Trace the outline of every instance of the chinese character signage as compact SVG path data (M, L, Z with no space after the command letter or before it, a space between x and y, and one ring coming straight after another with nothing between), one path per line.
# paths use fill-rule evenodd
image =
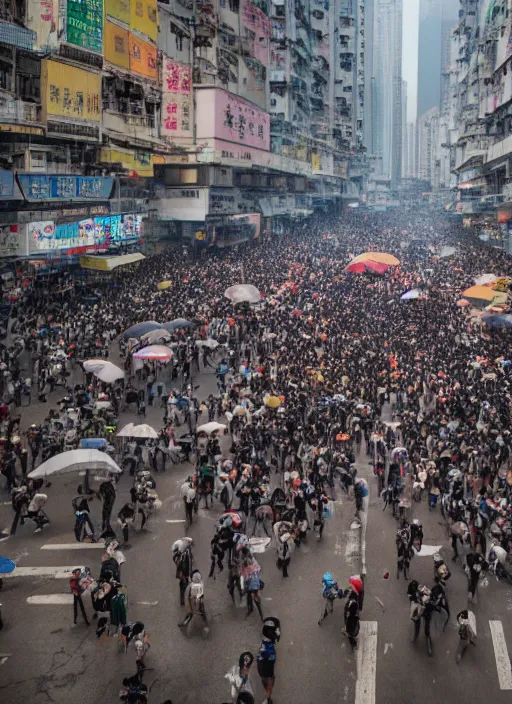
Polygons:
M224 90L216 88L198 89L196 94L197 114L197 138L202 139L209 139L214 138L227 141L237 145L245 145L268 151L270 147L270 120L268 114L253 104Z
M157 77L156 48L131 33L130 34L130 71L150 78L156 81Z
M130 29L134 30L139 33L147 37L154 42L156 42L158 30L158 17L157 0L131 0L130 5Z
M129 50L130 44L129 31L106 19L104 30L104 58L111 63L129 70L130 60Z
M42 63L41 75L42 89L41 88L43 109L47 117L62 117L84 121L90 121L99 122L101 115L101 77L97 74L49 59L44 59Z
M162 92L162 117L161 134L173 138L190 136L192 127L191 118L192 99L191 90L191 67L172 60L164 55L162 75L163 79Z
M67 27L66 36L67 42L86 49L100 53L102 53L103 45L103 0L67 0Z
M108 199L112 190L113 177L82 177L78 176L19 174L18 179L24 195L27 200L104 200Z

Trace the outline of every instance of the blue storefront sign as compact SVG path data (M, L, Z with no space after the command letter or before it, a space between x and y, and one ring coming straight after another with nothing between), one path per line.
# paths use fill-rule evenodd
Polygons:
M0 169L0 196L4 198L12 198L14 195L14 179L13 172L4 169Z
M25 198L30 201L36 200L40 201L71 200L109 200L113 185L113 177L90 177L59 175L39 175L22 173L17 176Z

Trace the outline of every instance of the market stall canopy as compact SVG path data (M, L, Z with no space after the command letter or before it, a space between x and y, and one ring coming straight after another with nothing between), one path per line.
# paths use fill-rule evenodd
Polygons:
M113 257L80 256L80 264L81 268L100 271L105 271L109 272L119 267L135 263L143 260L146 258L142 253L138 252L130 254Z
M150 425L146 424L141 424L139 425L135 425L131 428L130 433L128 437L136 438L149 439L158 439L158 434Z
M155 321L145 321L136 324L132 326L123 332L122 336L126 339L133 338L137 339L151 331L160 329L162 330L166 329L162 325Z
M236 304L241 302L256 303L261 302L261 295L259 291L255 286L248 284L238 284L230 286L224 293L224 296Z
M194 323L189 321L185 319L178 318L163 324L162 327L171 332L172 331L180 329L194 327Z
M496 281L498 277L495 275L491 273L485 273L474 279L475 283L475 285L480 286L484 286L484 285L492 283Z
M54 475L58 475L76 472L83 470L94 470L98 471L105 470L114 474L120 474L122 471L111 457L107 454L98 450L92 449L76 449L78 450L67 451L54 456L29 473L28 478L39 478Z
M464 298L473 302L478 301L488 305L489 304L495 302L504 302L507 298L506 294L499 293L486 286L473 286L462 292Z
M124 378L124 372L121 368L106 360L102 359L92 359L84 362L83 365L84 370L91 373L99 379L107 383L112 383L120 379Z
M172 350L168 347L164 345L150 345L139 350L133 353L133 358L137 359L150 360L156 360L163 361L167 360L171 358L173 354Z
M164 342L172 339L171 334L164 328L159 328L148 332L141 336L141 341L146 344L151 345L155 343Z

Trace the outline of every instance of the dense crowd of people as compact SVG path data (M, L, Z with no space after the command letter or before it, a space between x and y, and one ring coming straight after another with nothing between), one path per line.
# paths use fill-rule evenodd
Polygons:
M477 277L488 272L504 277L512 272L510 259L451 222L424 214L350 214L342 218L319 215L288 235L235 252L213 253L195 261L172 248L96 285L94 304L72 294L57 306L53 296L35 286L27 290L13 310L9 344L0 349L3 376L2 471L16 511L11 533L15 533L20 520L34 519L38 531L47 525L45 480L30 480L30 469L89 438L100 438L134 480L130 501L117 513L117 524L110 521L116 498L115 481L106 478L98 491L103 503L101 538L106 540L105 560L92 597L100 636L106 627L118 626L126 641L136 643L137 676L125 681L122 697L131 702L148 700L142 680L149 641L143 623L127 624L123 615L120 544L129 540L129 527L140 515L143 528L155 504L155 473L173 462L192 461L191 474L181 489L187 523L193 524L200 500L207 506L216 498L224 505L211 542L211 572L228 568L228 589L233 599L246 599L248 616L256 609L262 621L262 643L255 661L266 693L265 704L271 704L280 622L264 613L260 595L264 582L256 555L273 543L282 577L288 577L294 550L313 529L320 540L338 486L355 497L356 511L365 510L366 482L357 476L356 461L365 452L373 462L377 488L400 522L397 544L399 571L407 572L412 550L421 550L421 526L409 520L414 500L426 499L433 511L438 503L446 519L455 561L461 549L471 595L475 596L479 578L488 569L508 576L507 559L510 548L510 500L512 491L510 414L509 329L481 325L482 303L460 308L456 302ZM192 539L183 538L172 546L181 602L187 608L182 630L197 616L209 634L202 576L194 561ZM364 582L355 574L344 591L329 573L323 577L324 619L335 598L345 599L345 633L353 649L357 646ZM448 606L444 588L450 571L437 561L433 588L410 582L411 616L429 632L429 612ZM164 421L153 437L117 445L117 417L130 404L143 417L148 405L160 404ZM60 384L66 399L22 439L20 407L36 385L40 403ZM170 360L136 362L133 355L148 343L143 336L128 339L122 334L136 323L180 321L164 330L153 326L152 339L172 349ZM121 358L126 377L108 385L90 372L74 386L69 381L84 360ZM345 272L349 260L365 251L390 252L402 261L381 274ZM247 651L228 675L234 703L255 701L249 673L255 657ZM89 518L89 488L81 486L74 503L76 540L99 539ZM260 302L232 304L223 291L237 283L253 284L261 294ZM209 367L215 369L218 392L202 399L193 378ZM74 574L71 589L86 620L81 595L91 576ZM404 293L414 289L422 292L412 300L400 300ZM393 415L386 421L380 415L387 402ZM157 289L160 281L171 281L170 288ZM447 257L441 254L444 246L455 248Z

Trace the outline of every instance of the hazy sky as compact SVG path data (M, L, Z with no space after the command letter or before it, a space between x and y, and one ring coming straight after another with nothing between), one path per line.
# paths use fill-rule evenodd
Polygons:
M417 94L418 52L418 32L419 0L403 0L403 31L402 54L402 74L403 80L407 81L407 118L408 122L416 119Z

